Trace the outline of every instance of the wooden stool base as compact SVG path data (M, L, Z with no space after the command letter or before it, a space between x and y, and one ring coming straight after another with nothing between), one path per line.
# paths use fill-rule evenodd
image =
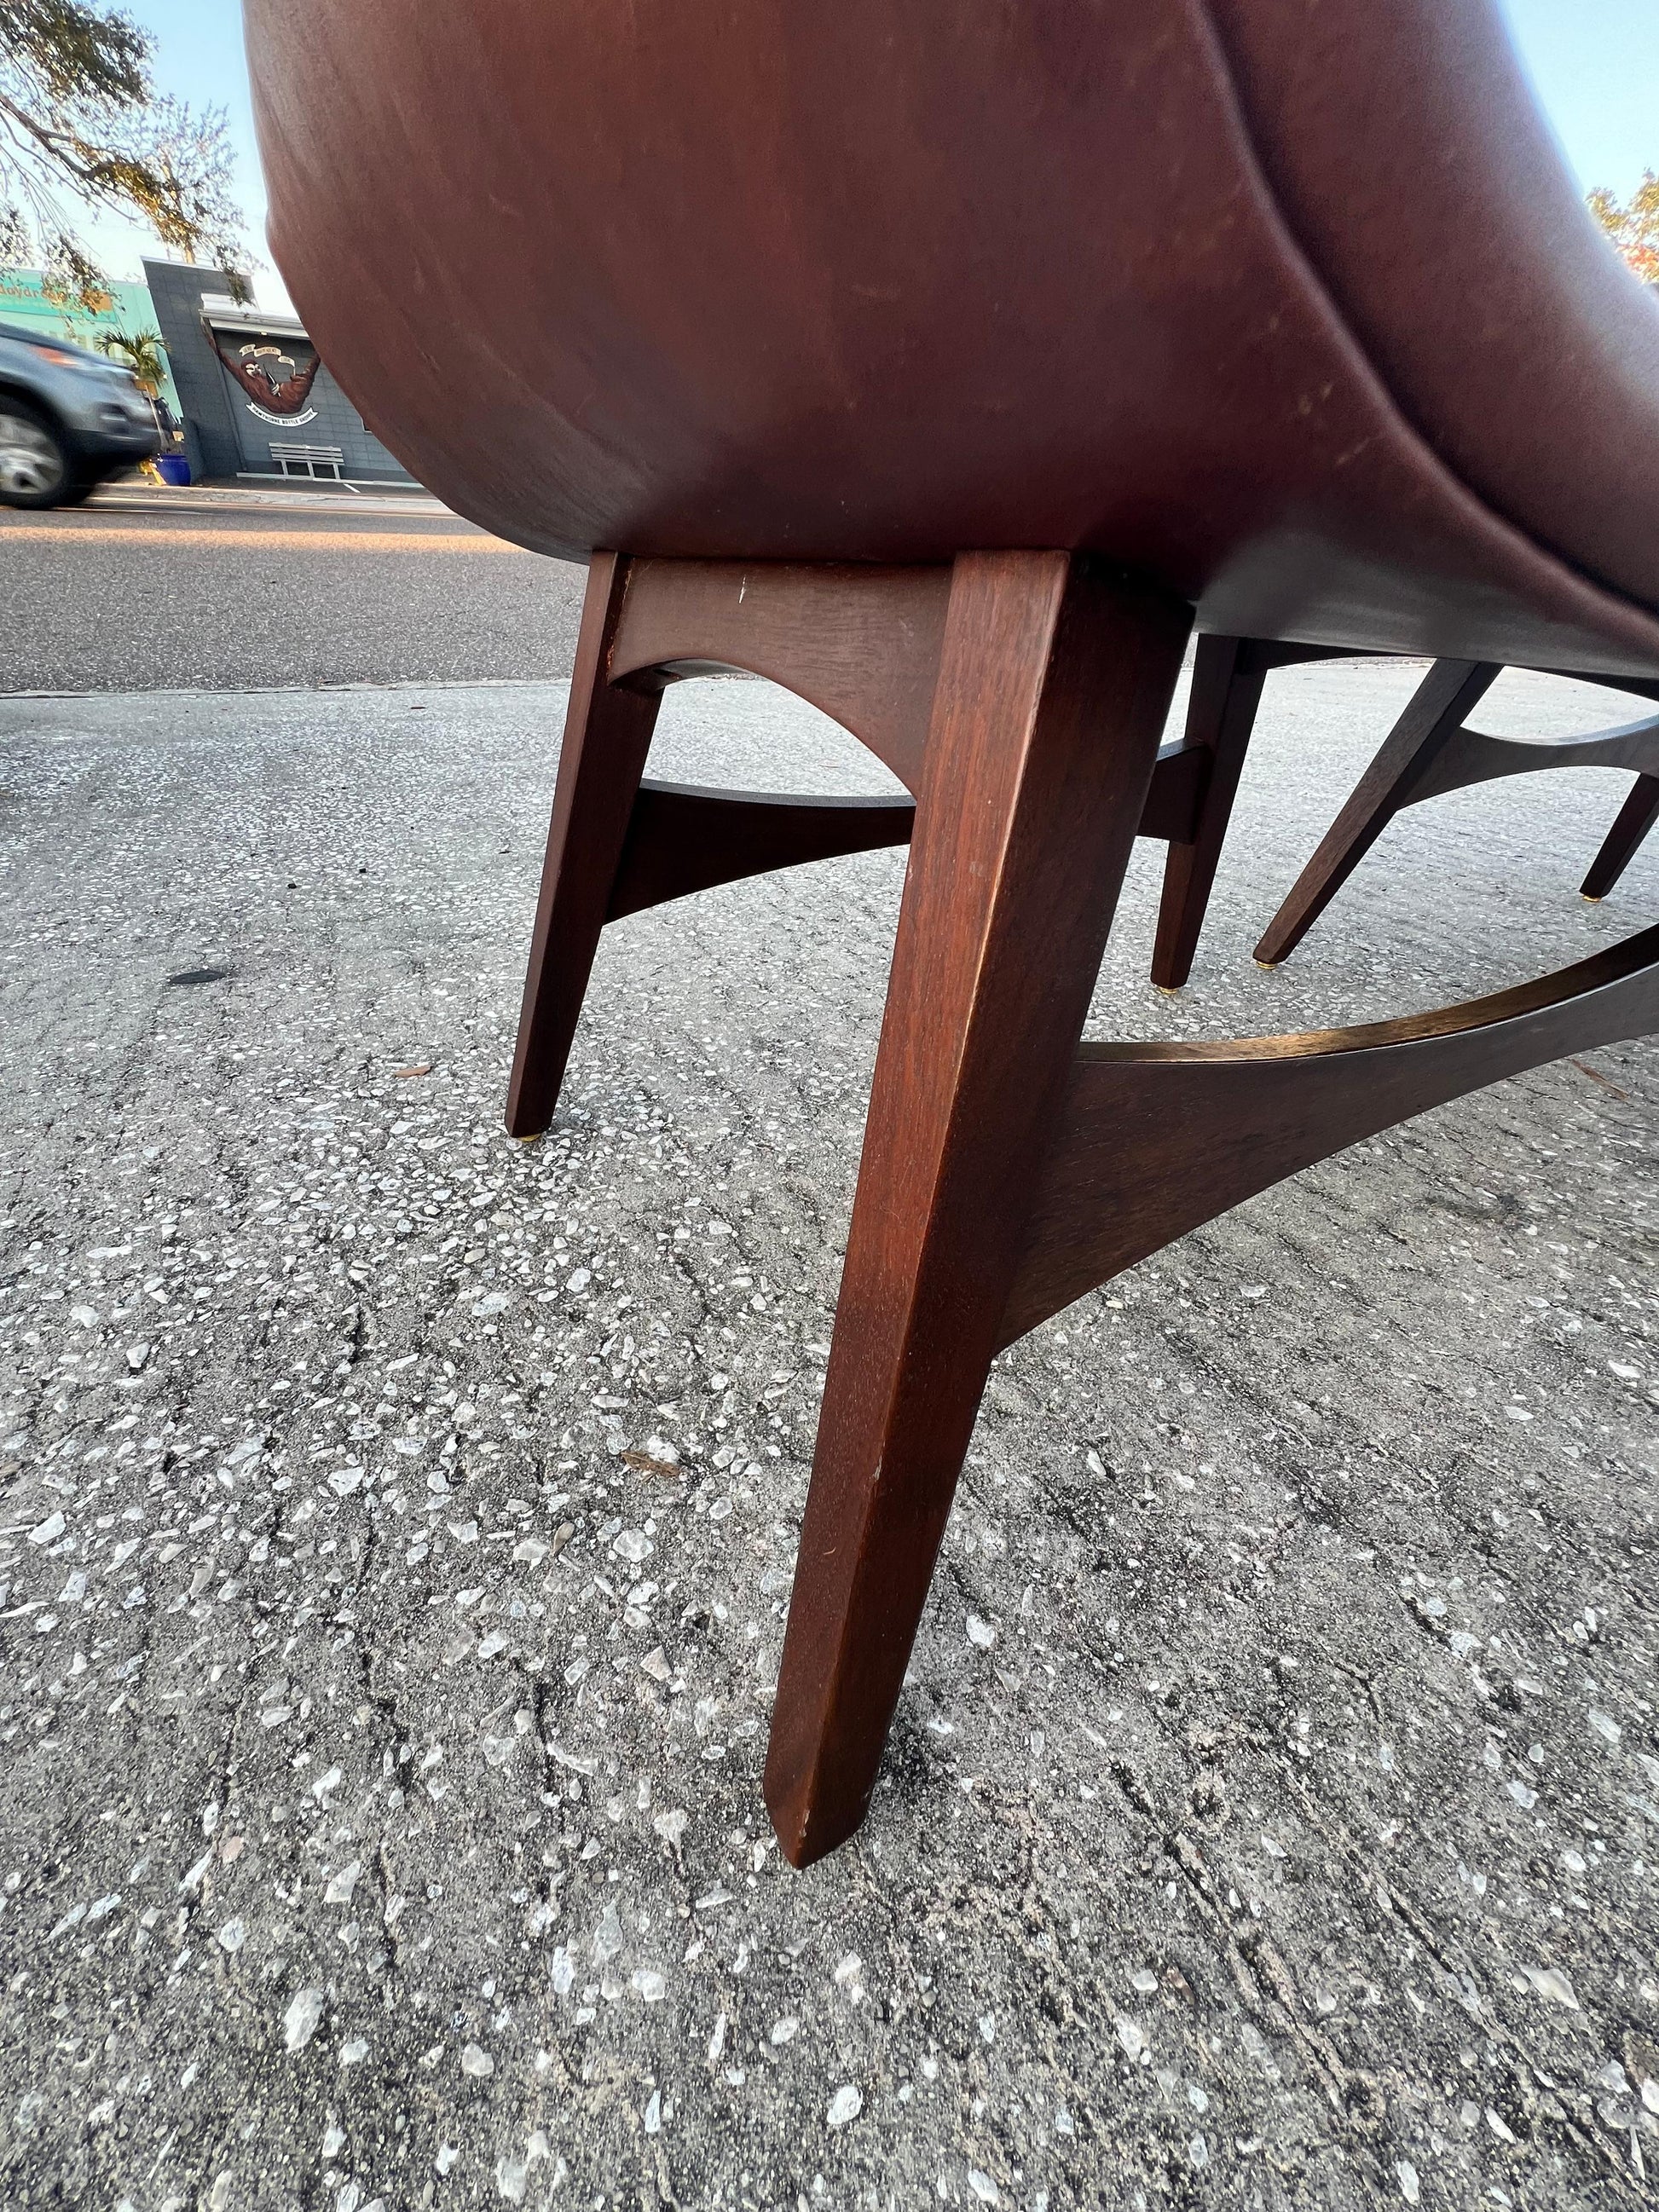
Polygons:
M1191 618L1188 607L1081 558L1048 553L967 554L948 568L892 569L594 558L507 1111L512 1133L528 1137L550 1121L600 930L607 920L757 871L908 840L911 847L767 1759L764 1791L784 1852L801 1867L854 1832L867 1808L990 1362L997 1350L1097 1284L1279 1178L1447 1098L1566 1053L1642 1033L1659 1021L1659 929L1544 981L1445 1012L1323 1035L1194 1045L1081 1045L1080 1034L1135 835L1170 840L1156 981L1185 980L1266 669L1322 650L1202 640L1186 738L1158 749ZM913 798L839 802L705 792L641 781L661 687L714 666L765 674L823 708L890 766Z

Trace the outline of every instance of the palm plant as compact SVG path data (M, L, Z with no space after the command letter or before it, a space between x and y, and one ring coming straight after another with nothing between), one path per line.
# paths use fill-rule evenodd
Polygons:
M97 340L99 349L111 358L119 359L130 370L137 383L153 402L161 395L167 364L160 333L151 331L131 333L117 331L104 333Z
M170 413L164 415L161 395L168 363L160 333L151 330L132 333L113 331L102 333L96 341L100 350L108 357L122 362L149 399L164 447L173 443ZM144 462L142 473L152 482L160 480L154 460Z

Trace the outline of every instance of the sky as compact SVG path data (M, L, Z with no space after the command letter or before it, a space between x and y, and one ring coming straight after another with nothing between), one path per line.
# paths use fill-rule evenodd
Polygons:
M1659 6L1655 0L1498 0L1580 185L1607 185L1621 198L1630 194L1647 168L1659 169ZM257 298L269 308L286 308L289 300L264 244L264 199L252 124L237 0L126 0L126 9L155 39L155 74L158 87L196 104L226 107L237 158L236 187L257 261L252 272ZM108 276L138 276L141 254L157 250L136 227L104 222L85 230ZM315 0L315 4L342 5L343 0Z

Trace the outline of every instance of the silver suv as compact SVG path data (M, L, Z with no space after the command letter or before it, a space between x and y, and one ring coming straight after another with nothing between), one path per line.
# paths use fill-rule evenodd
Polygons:
M40 508L82 501L99 483L155 456L162 441L154 408L131 374L95 352L0 322L0 505Z

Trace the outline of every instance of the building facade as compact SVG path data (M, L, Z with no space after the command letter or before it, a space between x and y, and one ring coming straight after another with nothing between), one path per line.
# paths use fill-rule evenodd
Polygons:
M330 374L298 320L235 301L226 271L148 258L143 264L154 319L167 352L193 477L269 481L295 475L333 476L355 483L410 487L409 473L373 434Z

